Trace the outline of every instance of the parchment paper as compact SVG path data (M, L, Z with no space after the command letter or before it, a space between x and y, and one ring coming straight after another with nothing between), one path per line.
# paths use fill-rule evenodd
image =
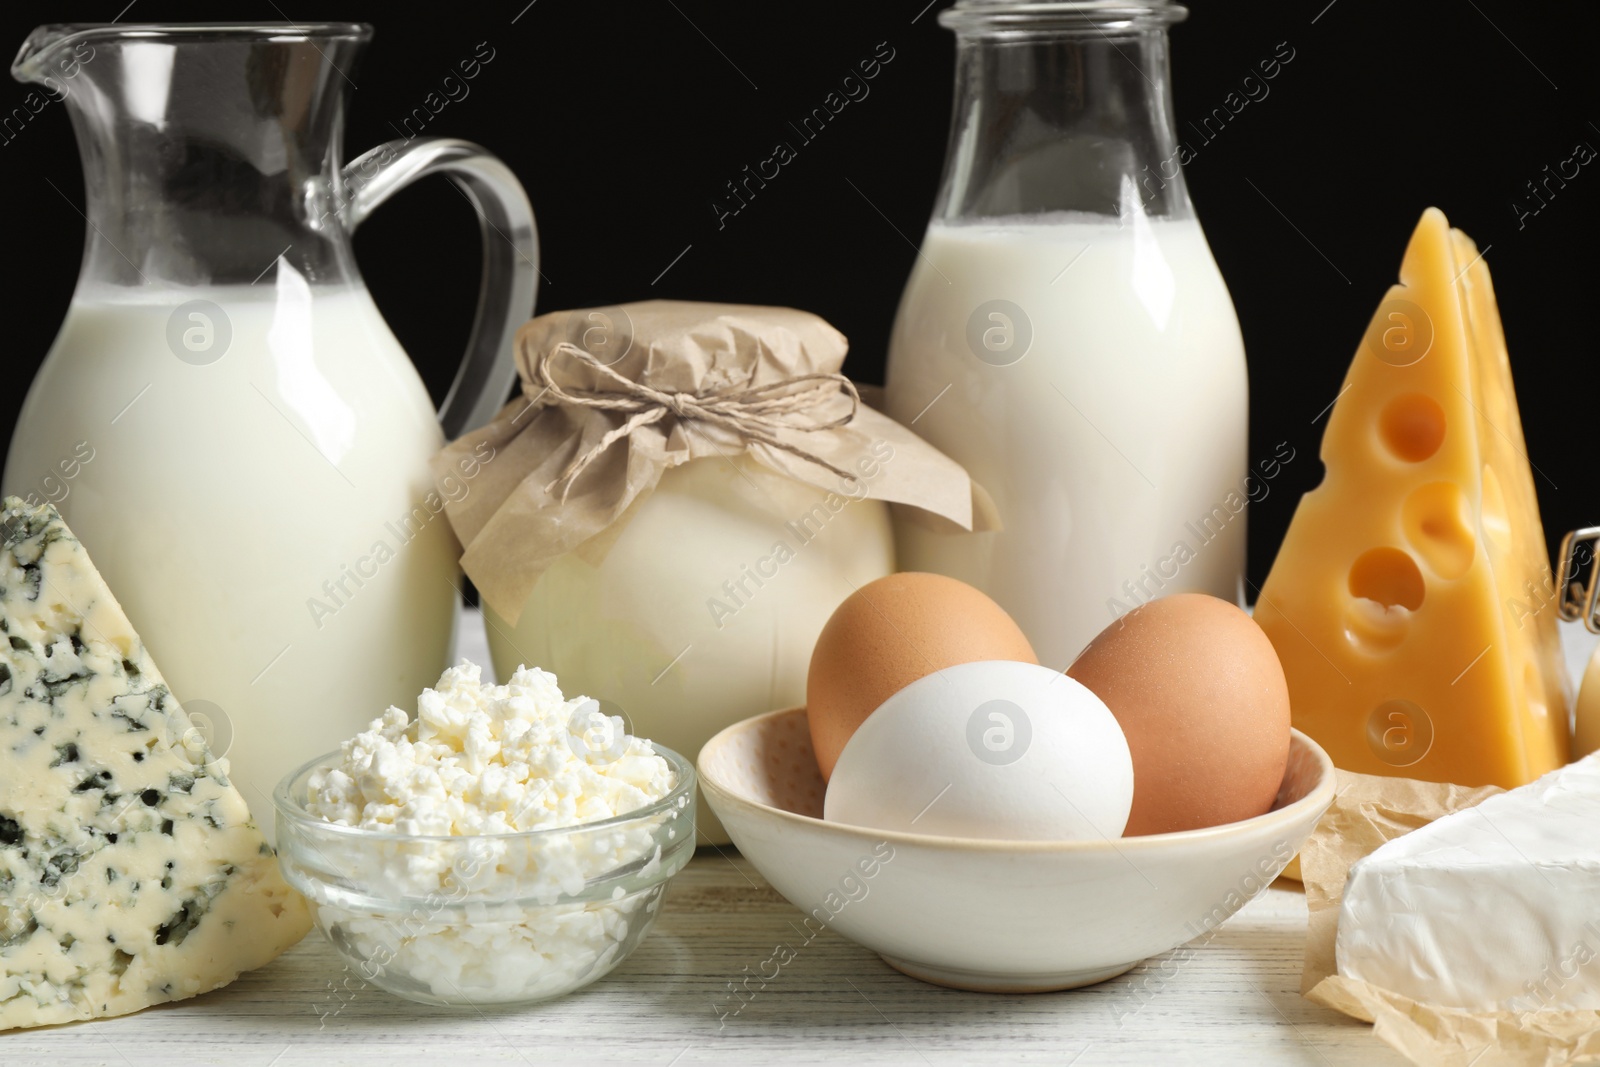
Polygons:
M1310 1000L1374 1025L1374 1034L1417 1064L1457 1067L1546 1067L1600 1060L1600 1011L1475 1012L1426 1004L1394 992L1337 974L1335 945L1342 895L1350 866L1388 841L1452 812L1468 808L1501 791L1496 786L1472 789L1403 779L1360 775L1340 770L1338 795L1299 855L1309 913L1302 992Z

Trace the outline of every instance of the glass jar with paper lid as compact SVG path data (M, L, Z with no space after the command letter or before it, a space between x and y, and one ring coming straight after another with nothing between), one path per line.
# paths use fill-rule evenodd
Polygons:
M522 662L555 672L564 690L592 696L636 733L691 756L718 730L758 712L803 704L811 648L834 607L856 588L895 569L888 504L911 505L958 530L985 521L963 469L863 402L841 373L846 339L819 317L793 309L668 302L549 313L525 325L516 344L522 392L491 425L448 446L434 469L464 551L462 565L481 593L496 673L504 678ZM482 465L463 493L446 491L465 463ZM726 842L721 827L703 817L703 840Z

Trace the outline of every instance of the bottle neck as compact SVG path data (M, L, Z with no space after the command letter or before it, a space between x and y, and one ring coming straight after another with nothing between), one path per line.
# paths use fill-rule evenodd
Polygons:
M969 18L947 20L959 33L954 111L944 179L933 217L942 222L1069 211L1122 218L1137 215L1184 218L1193 212L1182 176L1172 111L1166 21L1087 21L1013 20L998 24Z

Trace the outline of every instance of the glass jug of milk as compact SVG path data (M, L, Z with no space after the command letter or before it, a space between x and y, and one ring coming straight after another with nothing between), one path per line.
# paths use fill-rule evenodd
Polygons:
M939 17L958 37L955 108L942 188L891 335L887 383L888 412L964 465L995 499L1005 529L983 534L953 534L900 522L896 541L902 569L944 572L985 590L1016 618L1045 664L1062 669L1114 617L1155 596L1194 590L1236 600L1244 569L1247 380L1237 316L1184 189L1168 84L1167 25L1186 16L1185 8L1161 1L1050 3L963 0Z
M25 44L12 73L65 99L84 162L87 231L81 273L65 321L28 395L6 459L5 492L54 501L89 551L181 700L231 762L234 780L264 827L275 782L300 763L335 746L392 703L408 709L450 660L459 583L457 548L427 464L446 438L486 420L504 401L515 375L510 340L533 306L536 240L528 199L506 166L467 142L417 138L387 143L345 165L342 160L343 104L370 27L355 24L42 26ZM350 233L380 203L419 176L447 172L476 207L483 223L484 289L468 352L441 413L369 296L353 258ZM478 54L450 77L467 81L489 60ZM441 488L470 493L472 470Z

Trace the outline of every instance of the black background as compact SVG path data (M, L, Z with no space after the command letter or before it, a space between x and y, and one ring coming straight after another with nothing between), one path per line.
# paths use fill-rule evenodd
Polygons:
M659 297L793 305L820 313L851 337L850 374L880 383L889 328L938 184L949 116L954 41L923 0L809 0L805 4L663 0L465 4L292 3L228 3L227 19L372 21L378 30L350 92L347 157L396 135L394 126L484 41L495 52L465 98L447 105L425 132L480 141L504 158L526 184L539 219L543 256L539 311ZM1488 251L1502 309L1548 536L1600 520L1583 403L1593 403L1600 162L1591 163L1536 214L1519 220L1514 204L1581 141L1600 149L1595 5L1465 0L1195 0L1190 20L1174 29L1174 82L1180 131L1215 107L1285 41L1295 58L1186 168L1192 196L1239 312L1250 362L1253 459L1268 457L1280 440L1313 455L1328 405L1422 209L1434 203ZM5 372L0 390L0 440L7 440L27 383L51 342L72 291L83 240L81 175L64 105L50 105L0 149L0 202L6 203ZM429 180L387 205L355 237L369 287L438 398L448 384L473 311L480 253L472 208L441 179ZM790 118L810 110L884 40L896 51L863 100L851 104L748 207L719 230L711 202L744 165L764 158ZM1251 581L1262 581L1299 494L1321 478L1316 461L1290 464L1251 516ZM7 4L2 35L17 45L38 22L112 20L125 1ZM216 19L219 6L137 0L121 21ZM0 87L3 110L20 105L27 86Z

